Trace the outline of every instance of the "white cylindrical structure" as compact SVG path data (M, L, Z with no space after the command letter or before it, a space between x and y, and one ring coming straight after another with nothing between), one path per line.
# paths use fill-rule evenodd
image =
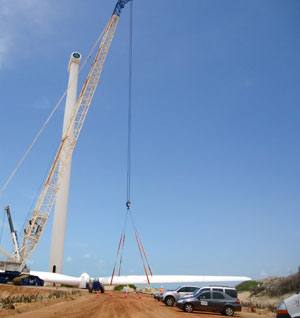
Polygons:
M61 158L64 163L64 172L59 181L60 186L56 196L56 201L53 224L52 231L52 236L50 256L50 271L53 272L62 273L63 258L64 252L64 243L66 226L68 207L69 184L70 180L71 171L72 157L66 158ZM73 52L71 55L68 68L69 74L68 86L66 100L64 118L62 138L64 138L71 120L77 98L77 93L79 69L81 55L77 52Z
M69 286L71 286L79 288L86 288L87 283L90 281L90 277L87 273L83 273L80 277L76 277L57 273L47 272L34 271L30 271L31 276L32 275L37 276L41 279L46 283L53 284L61 284Z
M151 284L174 283L182 284L183 283L213 283L220 282L224 283L229 282L241 282L251 280L251 277L239 276L220 276L198 275L154 275L148 277ZM139 284L148 284L148 278L144 275L130 275L128 276L115 276L113 279L113 284L116 285ZM111 283L111 277L99 277L99 280L102 284L107 285Z

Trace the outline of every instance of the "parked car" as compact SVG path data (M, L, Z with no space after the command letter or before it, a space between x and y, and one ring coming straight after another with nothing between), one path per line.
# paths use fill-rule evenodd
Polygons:
M191 286L182 286L177 288L176 290L168 291L154 295L154 299L159 300L157 301L162 301L168 306L173 306L176 302L178 300L181 298L185 297L189 297L191 295L196 295L199 293L206 291L217 291L224 292L230 296L234 298L238 298L237 290L233 287L216 285L212 285L210 286L199 287Z
M277 318L300 318L300 294L298 293L286 299L280 303L277 307Z
M176 306L185 311L190 313L194 311L194 310L218 312L227 316L233 316L236 311L241 311L241 305L239 300L228 295L227 293L219 291L203 291L205 292L200 292L190 297L185 297L180 299L176 302Z
M214 291L218 292L218 291L226 293L228 295L233 298L238 298L238 294L236 288L227 286L215 285L209 285L211 286L207 286L201 287L197 293L201 293L205 291Z
M156 299L161 300L168 306L174 306L174 305L178 299L184 296L192 295L197 291L201 288L200 287L192 286L182 286L180 287L179 287L175 290L171 290L164 292L161 296L157 296Z

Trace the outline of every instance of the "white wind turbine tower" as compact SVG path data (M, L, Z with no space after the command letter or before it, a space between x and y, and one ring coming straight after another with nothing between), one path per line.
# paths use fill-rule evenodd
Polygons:
M70 178L71 174L72 155L61 159L64 163L64 173L61 177L60 182L60 186L56 195L56 199L52 233L51 249L50 256L50 271L53 272L62 273L62 269L64 252L64 243L66 226L68 209L68 202ZM80 53L76 52L73 52L70 58L68 70L69 70L69 76L66 100L63 126L62 139L69 137L67 134L72 134L73 130L68 129L72 118L74 114L74 108L77 98L77 93L79 68L81 57Z

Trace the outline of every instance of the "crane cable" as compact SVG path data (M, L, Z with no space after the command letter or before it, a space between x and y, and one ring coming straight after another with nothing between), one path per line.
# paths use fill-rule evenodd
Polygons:
M49 123L53 116L57 111L62 103L67 93L67 89L66 89L61 96L44 122L41 127L37 132L32 141L26 149L21 158L17 161L16 165L7 178L0 188L0 197L1 197L16 174L26 159L37 142L45 129ZM104 33L104 31L102 31L93 45L90 49L87 56L81 65L79 72L81 72L84 68L89 59L92 55L97 45L100 41Z
M145 274L147 279L148 285L150 285L150 281L149 276L151 275L152 277L152 271L146 254L145 249L142 243L141 237L139 233L135 224L132 212L130 211L129 210L130 214L131 223L133 227L137 244L142 262Z
M127 208L125 216L124 223L117 249L116 257L111 277L110 285L112 285L114 277L116 273L121 274L121 270L124 250L128 216L131 206L131 160L131 137L132 109L132 65L133 47L132 43L133 25L133 1L130 2L129 35L129 62L128 83L129 87L128 92L128 111L127 124L128 128L127 143L127 162L126 185L126 206Z
M146 264L147 264L147 268L148 272L151 276L153 275L152 272L147 256L144 246L142 243L141 237L134 223L133 217L131 214L131 219L135 232L136 237L138 242L138 244L140 247L140 251L144 259Z
M132 71L133 49L133 1L130 4L130 11L129 34L129 55L128 90L128 112L127 123L128 127L127 144L127 162L126 185L126 208L127 208L125 216L124 224L119 241L117 251L116 258L111 277L110 285L112 285L114 277L117 272L120 277L124 249L127 225L128 221L127 220L129 217L133 228L136 241L138 247L144 270L147 280L149 286L150 282L149 276L153 274L152 273L147 257L144 247L142 243L141 238L134 221L133 215L131 209L131 176L132 154L131 156L132 148L131 146L132 142Z
M132 71L133 49L133 1L131 1L130 6L130 14L129 37L129 60L128 81L129 85L128 90L128 119L127 117L128 124L127 147L127 200L126 205L127 209L130 209L131 205L131 151L132 129Z
M118 272L119 277L121 272L121 267L122 263L123 253L125 242L126 233L127 223L127 216L128 212L127 210L126 214L123 227L119 241L117 250L116 257L112 273L111 278L110 285L112 285L114 276L115 276L116 272ZM119 259L119 263L118 261Z

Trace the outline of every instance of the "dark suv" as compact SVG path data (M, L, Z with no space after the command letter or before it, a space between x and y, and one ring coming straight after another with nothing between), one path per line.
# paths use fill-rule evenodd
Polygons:
M229 316L233 316L235 311L241 311L241 307L240 302L237 298L230 297L229 295L224 292L218 291L204 291L190 297L182 298L177 301L176 306L183 310L187 312L193 312L194 310L207 311L219 312L225 315Z
M212 286L207 286L203 287L196 293L194 293L194 296L198 296L196 295L205 291L210 291L223 292L230 296L230 297L234 298L238 298L238 294L236 288L227 286L215 285L210 285Z

